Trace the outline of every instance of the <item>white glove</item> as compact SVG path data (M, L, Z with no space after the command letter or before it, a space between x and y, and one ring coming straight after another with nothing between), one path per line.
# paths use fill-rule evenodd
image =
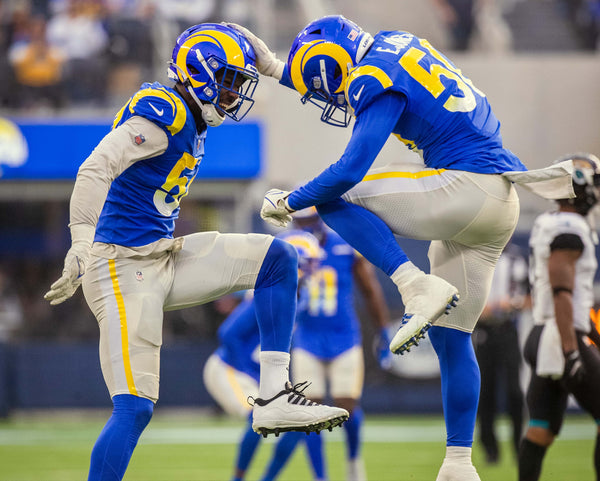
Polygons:
M258 70L261 74L281 80L284 68L284 62L276 58L275 54L270 50L264 42L250 31L244 27L234 23L223 22L223 24L238 31L246 38L253 48L256 54L257 60L256 65Z
M265 194L260 214L262 219L277 227L285 227L292 220L291 213L295 211L287 205L287 199L290 193L289 191L284 191L280 189L271 189Z
M51 305L58 305L71 297L76 291L81 284L82 278L85 273L92 243L90 233L93 235L93 227L90 232L90 226L71 226L73 243L65 258L63 271L61 277L51 285L50 289L43 297L49 301Z

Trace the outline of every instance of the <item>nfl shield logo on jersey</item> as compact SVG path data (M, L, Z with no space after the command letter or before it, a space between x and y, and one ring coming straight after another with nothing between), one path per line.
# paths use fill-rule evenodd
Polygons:
M137 134L139 135L135 136L134 141L137 145L140 145L145 142L146 139L145 138L142 134Z

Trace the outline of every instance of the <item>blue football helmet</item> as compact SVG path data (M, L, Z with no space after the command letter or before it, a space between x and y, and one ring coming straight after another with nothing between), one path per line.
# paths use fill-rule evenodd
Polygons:
M254 103L253 96L258 80L255 52L244 36L235 30L225 25L206 23L193 26L186 30L178 37L169 64L168 75L170 79L181 82L200 108L205 122L210 126L218 126L223 122L226 116L236 121L242 120Z
M309 276L317 270L323 257L324 253L317 239L311 233L300 230L290 230L276 236L294 246L298 253L298 275L299 279L305 276Z
M324 16L310 23L298 35L292 45L287 62L288 71L295 89L302 95L302 103L310 102L323 110L320 120L332 125L346 127L351 121L344 92L349 70L359 62L372 44L374 39L369 33L362 30L359 26L340 15Z

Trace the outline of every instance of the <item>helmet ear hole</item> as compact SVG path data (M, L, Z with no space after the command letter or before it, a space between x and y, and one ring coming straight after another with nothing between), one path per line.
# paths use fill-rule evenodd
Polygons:
M342 71L339 65L336 65L335 69L334 70L334 78L339 78L341 76L342 72Z

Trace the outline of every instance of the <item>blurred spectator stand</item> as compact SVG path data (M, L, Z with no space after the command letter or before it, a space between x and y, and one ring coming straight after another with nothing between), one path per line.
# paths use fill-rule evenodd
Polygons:
M65 70L65 88L70 98L74 103L83 104L102 105L105 99L107 79L108 61L107 54L109 42L108 34L103 25L101 16L103 11L101 2L92 0L69 0L67 11L51 16L47 26L47 38L50 45L60 49L64 54L66 59Z
M35 17L29 21L29 38L17 41L10 47L9 58L15 74L18 103L18 107L29 109L49 105L57 109L64 105L64 96L62 88L62 73L65 57L59 48L49 45L46 39L46 20L42 17Z

